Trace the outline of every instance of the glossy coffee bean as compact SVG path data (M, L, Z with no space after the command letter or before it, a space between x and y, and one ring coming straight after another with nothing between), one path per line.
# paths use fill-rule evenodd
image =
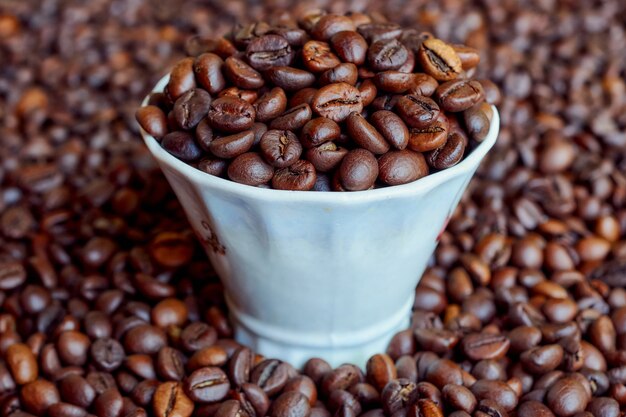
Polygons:
M307 150L305 154L305 158L312 163L315 168L318 172L329 172L339 165L339 164L348 152L348 150L338 146L332 142L326 142L318 146Z
M219 158L226 159L234 158L250 150L254 143L254 132L251 130L247 130L242 132L236 133L230 135L217 138L214 139L209 146L209 149L213 155Z
M440 109L436 102L429 98L422 96L407 95L400 97L395 105L395 109L408 126L414 128L426 128L432 124L438 117L440 113Z
M304 66L310 71L316 73L325 71L333 68L341 63L340 59L333 53L329 44L321 41L309 41L303 45L302 52L302 58Z
M376 71L381 71L396 70L402 66L407 61L409 54L406 47L396 39L381 39L372 43L369 48L367 56L367 62L372 69Z
M173 114L177 123L182 129L189 130L193 128L207 115L212 98L206 90L202 89L194 88L181 95L176 101L173 108Z
M348 191L356 191L369 189L374 183L379 173L378 164L375 157L371 152L364 149L355 149L347 153L343 158L338 172L341 185Z
M265 83L265 82L261 74L241 59L234 57L230 57L225 60L223 68L225 76L237 87L243 89L256 89L262 87Z
M303 127L307 122L311 120L312 114L310 106L305 102L286 111L271 121L269 128L271 129L284 130L297 131Z
M183 131L176 131L168 133L164 136L161 142L161 146L167 151L176 157L184 161L193 161L198 159L202 156L202 151L191 134Z
M333 68L326 71L321 74L319 78L319 84L322 86L335 83L344 83L352 85L356 85L358 78L358 71L356 65L349 63L342 63Z
M358 65L362 65L365 61L368 47L367 42L358 32L349 30L345 31L340 31L334 34L330 39L330 43L336 53L342 61L352 63Z
M205 53L196 57L193 66L195 77L199 85L211 94L216 94L223 90L226 86L226 81L223 75L222 70L224 63L221 57L212 53Z
M457 78L462 69L462 63L460 58L453 47L439 39L433 38L424 41L421 45L418 52L418 59L424 71L439 81L447 81Z
M299 160L287 167L276 170L272 179L272 186L276 189L298 191L307 191L312 189L316 182L317 177L315 168L311 162L304 160Z
M171 72L169 81L166 87L166 91L169 96L174 101L188 91L196 87L193 65L194 65L194 58L184 58L175 65Z
M287 106L287 98L283 89L278 87L271 90L262 96L253 104L256 111L256 120L260 122L268 122L284 112Z
M391 185L399 185L409 183L415 181L420 178L428 175L428 166L422 154L407 150L401 151L390 151L383 155L378 159L379 175L379 179L386 184Z
M146 106L139 108L136 112L135 117L142 128L149 134L159 140L168 133L167 118L164 112L158 106Z
M456 80L440 84L437 88L433 96L444 111L455 112L459 112L467 110L484 99L484 90L479 82L472 80Z
M437 169L445 169L455 165L461 160L465 152L466 145L465 144L465 140L457 133L451 133L448 137L444 145L436 149L426 153L426 159L430 167Z
M272 67L265 72L266 75L271 82L289 92L298 91L309 87L315 83L315 76L313 73L297 68L286 66L275 66L277 67Z
M192 400L186 395L180 382L164 382L156 388L153 398L153 407L154 415L158 417L191 417L194 407Z
M227 132L239 132L251 128L255 120L256 114L253 106L243 100L232 97L221 97L212 102L208 112L208 119L210 124L213 128Z
M214 367L204 367L196 370L188 376L185 382L185 391L191 400L201 402L214 402L219 401L226 397L230 388L230 384L227 376L220 368Z
M273 403L269 411L269 417L307 417L310 413L311 408L308 401L308 398L299 392L292 391L281 394Z
M355 112L359 113L363 108L359 91L352 85L345 83L338 83L325 86L318 90L312 101L311 106L313 112L319 115L330 119L336 122L340 122L346 119L350 113Z
M346 119L346 124L347 132L355 143L361 147L375 154L380 155L389 151L390 147L381 133L378 132L375 127L370 124L359 112L351 112Z
M292 165L299 159L302 152L302 146L296 135L292 132L288 130L268 130L262 137L259 145L261 154L268 163L274 167L279 168L284 168Z
M231 163L228 168L228 177L232 180L243 184L256 186L266 183L271 180L274 173L273 167L265 162L259 154L254 152L247 152L236 157Z
M257 70L264 71L276 66L289 66L295 57L295 54L288 42L284 37L272 34L268 34L257 38L250 41L246 48L246 56L251 66Z
M442 113L440 113L436 120L428 126L424 128L410 128L409 130L408 147L414 151L425 152L434 150L444 145L448 137L449 131L449 125L448 118Z
M23 385L33 381L37 378L38 370L38 365L36 359L31 350L27 345L19 343L10 345L5 353L5 358L7 366L11 372L13 378L18 385Z
M407 127L400 117L391 111L385 110L379 110L371 115L369 119L370 122L374 127L384 138L390 145L399 150L403 150L407 147L409 140L409 131Z

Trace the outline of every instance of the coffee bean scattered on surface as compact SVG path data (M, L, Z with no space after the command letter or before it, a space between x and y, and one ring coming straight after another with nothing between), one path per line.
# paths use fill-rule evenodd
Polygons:
M428 32L416 33L391 23L374 23L372 16L360 14L326 14L319 16L308 12L299 21L287 20L274 25L263 22L240 25L224 37L196 39L205 47L192 48L195 56L183 58L175 65L163 93L152 94L149 104L136 112L138 123L171 154L208 174L223 177L239 183L285 190L357 191L412 182L433 172L454 166L486 137L493 115L489 100L481 83L472 78L480 59L479 51L467 46L448 44ZM316 184L330 184L329 190Z
M308 413L301 396L284 393L299 392L309 400L309 417L342 415L376 417L407 416L573 416L588 417L621 416L626 410L626 280L626 173L623 51L626 45L623 22L626 4L619 0L551 2L408 1L364 2L374 19L358 32L369 43L396 26L386 23L382 13L404 25L426 28L441 39L448 39L463 63L467 56L456 44L466 44L481 51L480 80L490 79L500 87L481 81L489 102L497 102L502 122L500 137L443 232L432 263L417 289L411 328L396 334L387 351L373 357L367 370L344 365L332 370L326 362L314 358L297 374L290 365L260 357L234 343L221 288L173 193L138 139L133 113L158 79L158 71L182 58L178 52L190 34L228 31L233 20L282 22L286 8L297 14L323 2L269 1L248 4L233 0L198 2L94 1L34 2L0 1L0 207L0 416L27 417L103 416L134 417L159 415L164 404L169 416L190 415L199 417L293 415ZM231 387L225 397L214 404L193 400L188 384L193 373L221 375L214 367L226 374ZM223 56L233 53L233 45L200 37L185 44L193 56L210 47ZM274 119L273 123L301 123L308 112L301 107L293 118ZM293 108L311 98L308 87L292 96ZM360 66L368 57L364 52L349 58L332 56ZM296 44L302 33L281 28L277 30ZM354 5L335 0L332 9L343 14ZM223 382L200 392L219 397ZM431 95L437 87L424 82L419 88ZM220 75L205 79L219 91ZM208 161L206 167L226 170L224 163ZM238 36L238 45L255 32L248 29ZM333 140L321 153L338 150ZM352 12L351 19L364 23L365 17ZM373 82L365 82L361 91L372 91ZM343 38L328 34L332 46ZM389 101L376 99L380 110ZM386 138L376 121L367 119Z

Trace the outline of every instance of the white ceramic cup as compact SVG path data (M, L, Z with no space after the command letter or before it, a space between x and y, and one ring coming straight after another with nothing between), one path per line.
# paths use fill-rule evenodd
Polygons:
M414 298L414 290L438 242L438 238L482 159L495 143L499 129L499 116L495 108L488 137L456 166L404 185L358 192L334 192L290 191L263 189L240 184L201 172L167 153L154 138L142 130L143 139L171 185L223 283L237 341L268 357L279 358L300 367L310 357L322 357L334 366L347 362L362 365L373 353L384 352L391 336L408 326ZM170 77L166 76L155 86L154 92L162 92Z

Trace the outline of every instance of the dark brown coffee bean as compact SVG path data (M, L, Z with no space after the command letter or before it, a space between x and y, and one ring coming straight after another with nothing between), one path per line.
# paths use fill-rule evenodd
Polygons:
M24 385L37 379L38 371L38 367L37 362L33 353L27 345L20 343L15 343L8 347L4 356L7 365L15 381L19 385Z
M373 23L368 23L360 25L357 28L358 32L369 42L373 42L382 39L394 39L399 37L402 33L402 28L398 24L390 22L377 22Z
M84 408L88 408L94 400L96 396L96 392L92 386L81 376L77 375L69 375L59 381L58 386L61 398L66 402Z
M252 369L254 360L254 354L249 348L241 347L234 352L229 362L229 372L228 370L229 377L232 383L238 386L246 382L249 382L251 369Z
M161 146L167 151L176 157L184 161L193 161L198 159L202 156L202 151L190 133L181 131L177 131L166 134L161 141Z
M475 361L486 359L499 359L506 355L510 345L509 339L504 336L485 333L474 333L464 337L461 344L464 354L469 358Z
M490 129L490 124L493 113L491 106L484 102L475 105L463 112L463 116L466 128L469 136L478 142L482 142L486 137Z
M304 125L300 138L303 146L309 148L317 146L327 142L332 141L338 138L341 132L339 125L334 121L325 117L319 117L311 120Z
M231 97L222 97L213 101L209 109L208 114L209 122L213 128L227 132L240 132L251 128L256 118L256 113L253 106L243 100Z
M266 393L257 385L250 383L243 383L240 388L232 397L239 401L244 412L251 416L256 415L267 415L270 405L270 400Z
M445 169L455 165L461 160L465 152L466 145L464 139L457 133L453 133L448 136L446 143L442 146L426 153L426 160L431 167L437 169Z
M307 397L298 392L290 391L282 394L273 402L269 412L269 417L308 417L311 410Z
M175 119L177 123L182 129L189 130L193 128L207 115L209 108L212 99L208 92L202 89L195 88L188 91L179 97L174 104L173 113Z
M47 411L47 415L50 417L86 417L88 414L86 410L78 406L66 403L58 403L50 405Z
M261 153L267 162L277 168L284 168L294 164L299 159L302 152L302 146L295 134L287 130L268 130L263 136L259 144Z
M356 191L369 189L373 186L379 172L378 168L378 164L375 157L371 152L364 149L356 149L348 152L346 156L342 159L338 173L342 187L349 191Z
M245 131L214 139L209 146L211 153L219 158L227 159L234 158L248 151L252 146L254 142L254 132L250 130Z
M236 53L236 48L230 41L222 37L216 38L209 38L199 35L188 38L185 44L185 50L188 55L197 56L204 53L212 52L221 57L229 56Z
M167 344L167 338L165 333L160 329L154 326L144 324L131 328L125 335L123 344L127 353L154 354Z
M550 387L546 395L546 403L553 413L559 416L569 416L585 410L589 399L582 385L576 380L570 377L566 377L558 380Z
M223 366L227 362L228 358L227 352L222 347L216 346L208 346L197 351L192 355L187 364L187 369L194 370L206 366Z
M183 349L189 352L194 352L211 346L217 341L217 333L215 329L205 323L199 322L193 322L183 329L180 340Z
M416 328L414 334L418 345L424 350L426 350L441 354L449 351L453 349L459 341L459 336L454 332L446 329L424 328Z
M193 65L194 63L194 58L187 57L181 60L176 64L170 73L169 81L166 87L166 91L169 96L174 101L184 94L186 92L196 87Z
M550 409L541 403L537 401L526 401L522 402L518 408L518 413L519 417L554 417L554 415Z
M218 55L209 52L198 55L194 62L193 68L198 84L211 94L216 94L223 90L226 86L226 81L222 73L223 61Z
M252 371L250 377L250 382L263 389L267 395L271 397L281 391L289 378L289 372L287 364L274 359L268 359L258 364Z
M230 386L227 375L220 369L216 367L204 367L196 370L186 379L184 387L186 392L191 400L201 402L212 402L221 401L228 393Z
M180 382L165 382L158 386L153 397L153 409L156 417L190 417L194 409L194 405L191 399L186 395Z
M399 116L392 112L387 110L380 110L370 115L370 121L377 131L381 133L385 140L395 148L401 150L405 149L409 141L409 131L407 127Z
M314 406L317 401L318 396L317 392L317 388L315 384L311 378L307 376L303 375L299 375L288 380L283 388L282 392L296 391L304 395L309 399L309 405Z
M559 366L563 358L563 348L557 344L552 344L533 348L521 354L520 359L526 371L537 374L542 374L552 370Z
M397 378L397 372L393 361L387 354L376 354L369 359L366 365L366 375L368 380L378 391L382 391L385 386L392 380Z
M99 417L118 417L121 413L123 405L123 400L121 395L117 388L111 388L99 395L94 402L93 407L95 414Z
M371 68L376 71L398 70L407 60L409 54L407 48L396 39L381 39L371 43L367 56L367 60Z
M334 34L330 39L331 44L336 53L342 61L352 63L357 65L361 65L365 62L368 46L366 40L358 33L354 31L341 31Z
M413 84L409 90L409 94L413 95L429 97L432 96L439 84L436 79L431 76L427 74L421 73L414 73L413 76Z
M144 130L158 140L162 139L162 137L166 135L168 131L167 120L165 113L157 106L146 106L139 108L136 112L135 117L137 121Z
M287 167L279 169L274 173L272 180L272 187L276 189L300 191L307 191L312 189L317 181L316 172L315 168L311 162L303 160L299 160Z
M336 167L337 167L343 158L348 152L348 150L338 146L332 142L326 142L321 145L306 151L305 156L308 161L310 161L318 172L327 172L331 171Z
M125 356L124 350L120 343L113 339L109 338L101 338L95 340L90 347L90 351L91 357L97 367L102 370L108 372L114 371L116 369L121 365Z
M341 63L338 57L333 53L329 44L325 42L317 41L308 41L303 45L302 52L302 58L304 66L310 71L316 73L325 71L335 67Z
M346 125L348 133L355 143L365 149L375 154L381 155L389 151L390 147L383 137L360 113L352 112L346 119Z
M443 83L436 90L433 96L439 105L444 111L453 112L459 112L467 110L484 99L484 90L479 82L472 80L456 80Z
M297 68L286 66L279 66L268 69L265 73L266 75L271 82L287 91L298 91L311 86L315 83L315 76L310 72Z
M412 182L424 176L428 175L428 166L422 154L406 150L401 151L390 151L383 155L378 159L379 175L379 179L383 182L389 185L398 185Z
M461 410L469 413L473 412L477 405L477 400L473 393L467 388L461 385L448 384L442 390L443 399L449 406L456 410Z
M312 101L311 107L314 112L319 115L330 119L336 122L340 122L346 119L350 113L354 112L361 113L363 106L358 89L353 86L346 83L338 83L325 86L318 90Z
M295 54L288 42L284 37L272 34L268 34L251 40L246 49L246 55L251 66L257 70L264 71L277 66L289 66L293 61Z
M253 104L256 111L256 120L262 122L268 122L284 112L287 105L287 98L283 89L278 87L271 90L262 96Z
M439 106L431 98L420 96L406 95L398 98L395 109L403 120L406 122L409 127L421 129L428 127L436 121L439 116L440 112Z
M361 381L362 375L360 369L354 365L348 364L344 364L325 374L321 382L321 390L324 395L328 395L333 391L339 389L348 390L353 385ZM327 368L322 364L322 370Z
M38 379L21 386L20 397L22 406L28 411L37 416L41 416L45 415L48 408L53 404L60 402L59 392L54 384L44 379Z
M316 39L324 41L328 40L336 34L343 31L355 31L355 26L352 20L348 17L336 14L328 14L321 17L315 24L311 31L311 35Z
M386 71L377 73L373 79L378 89L389 93L396 94L404 93L414 86L414 74L406 73L398 71Z
M240 89L236 87L228 87L220 92L218 95L219 98L226 97L231 97L235 98L240 99L252 105L258 98L258 94L257 90L250 90Z
M512 411L517 406L518 398L516 394L506 383L501 381L480 380L471 385L471 390L478 400L489 400L493 401L507 411Z
M230 81L237 87L243 89L257 89L262 87L265 82L261 74L241 59L231 56L224 61L223 68L226 78Z
M447 384L463 385L462 375L460 367L452 361L445 359L439 360L437 356L431 353L432 357L426 357L423 359L418 360L418 372L421 379L425 378L429 382L435 385L437 388L442 389Z
M285 130L296 131L302 128L312 117L312 112L310 107L307 103L303 103L290 109L289 109L271 121L270 125L270 129Z
M167 346L159 351L156 361L156 371L161 380L180 381L183 379L185 372L184 368L185 356L179 351L171 347Z
M426 40L422 43L418 52L418 59L424 71L439 81L445 81L452 80L458 77L462 69L462 64L461 60L453 48L453 47L438 39L433 38Z
M414 403L418 397L416 386L413 382L405 379L396 379L389 382L382 391L381 396L382 405L387 415L391 415L398 410L403 408L410 404Z
M257 152L247 152L236 157L231 163L228 168L228 177L232 180L243 184L256 186L266 183L271 180L274 174L274 170L273 167L265 162Z

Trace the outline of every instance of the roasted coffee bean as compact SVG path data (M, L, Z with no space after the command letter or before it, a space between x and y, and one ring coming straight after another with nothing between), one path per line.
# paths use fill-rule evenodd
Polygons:
M512 411L518 405L518 398L516 393L505 383L501 381L492 381L483 379L475 382L470 389L479 401L484 400L491 400L503 408L507 411Z
M494 359L500 359L507 353L510 343L509 339L504 336L485 333L475 333L464 337L461 345L464 353L467 357L473 360Z
M165 382L158 386L153 397L153 408L155 416L160 417L191 417L194 407L192 400L186 395L180 382Z
M159 328L145 324L141 324L128 330L124 337L124 348L127 353L154 354L167 344L167 338L165 333Z
M311 408L308 401L307 397L298 392L290 391L282 394L273 402L269 412L269 417L305 417L309 416Z
M356 191L369 189L373 186L379 172L378 165L375 157L371 152L364 149L355 149L347 153L343 158L340 165L338 173L340 182L342 187L349 191Z
M317 388L315 382L309 377L305 375L299 375L288 380L283 388L282 392L297 391L304 395L309 399L309 405L314 406L317 401L318 396L317 392Z
M202 151L191 134L183 131L174 131L176 132L171 132L164 136L161 142L162 147L167 151L176 157L184 161L193 161L198 159L202 156Z
M289 66L293 60L295 55L288 41L282 36L272 34L268 34L251 40L246 47L246 55L251 66L257 70L264 71L276 66Z
M395 109L409 127L421 129L428 127L436 121L439 116L440 112L439 106L432 99L422 96L406 95L401 97L400 97L395 105Z
M271 121L269 128L271 129L284 130L297 131L303 127L307 122L311 120L312 114L310 106L305 103L299 105L289 109Z
M121 414L121 411L123 407L123 398L117 388L111 388L99 395L94 402L93 407L95 414L99 417L115 417Z
M386 71L377 73L373 79L378 89L393 94L402 94L414 87L415 79L414 74L397 71Z
M277 66L271 68L266 71L267 76L271 82L289 92L302 90L303 89L309 87L315 83L315 75L310 72L297 68L286 66Z
M438 86L433 96L437 101L442 110L450 112L461 112L469 109L484 99L484 90L479 82L472 80L456 80L443 83Z
M329 141L332 141L338 138L341 132L340 128L336 121L330 119L325 117L319 117L311 120L304 125L300 138L303 145L308 148L317 146Z
M481 142L485 139L489 131L492 116L489 116L493 114L491 107L487 104L483 102L473 106L463 112L463 116L466 128L469 136L476 141Z
M184 365L185 357L180 351L168 346L161 349L158 354L156 361L156 368L157 374L162 380L181 381L184 376Z
M314 187L317 178L315 168L311 162L304 160L299 160L287 167L276 170L272 179L272 187L276 189L299 191L306 191L310 190Z
M254 360L254 355L252 351L245 347L241 347L234 352L229 361L229 377L233 384L238 386L246 382L249 382L251 369L252 369Z
M319 78L319 84L323 86L334 83L346 83L352 85L356 85L358 78L358 73L356 65L349 63L342 63L333 68L326 71L321 74Z
M385 386L392 380L397 378L397 372L393 361L387 354L376 354L369 359L366 366L366 375L368 380L378 391L382 391Z
M226 81L223 75L222 70L224 63L221 57L212 53L204 53L196 57L193 66L193 68L198 84L211 94L216 94L223 90L226 86Z
M417 57L424 71L439 81L447 81L457 78L462 69L462 63L460 58L453 47L439 39L433 38L431 39L426 39L420 46Z
M96 397L96 392L92 386L81 376L77 375L69 375L59 381L58 386L61 398L66 402L80 407L87 408L90 406Z
M336 14L327 14L319 18L311 30L311 35L316 39L325 41L329 39L339 32L346 31L354 31L355 27L354 22L349 17Z
M250 382L262 388L269 397L281 392L289 378L289 370L287 364L271 358L260 363L252 370L250 377Z
M253 104L256 111L256 120L260 122L268 122L284 112L287 105L287 98L283 89L278 86L262 96Z
M436 120L427 127L425 128L409 128L408 147L411 149L418 152L425 152L434 150L444 145L446 142L449 132L449 125L448 118L442 113L440 113Z
M231 56L226 59L223 66L224 73L228 79L230 81L237 87L243 89L256 89L262 87L265 83L265 82L261 74L241 59Z
M207 115L212 98L209 93L203 89L195 88L188 91L179 97L174 104L173 111L174 118L179 126L183 129L188 130L193 128Z
M431 167L437 169L445 169L455 165L461 160L465 152L465 148L466 146L464 138L458 133L453 133L448 136L445 144L442 146L426 153L426 160Z
M231 163L228 168L228 177L232 180L243 184L256 186L266 183L271 180L274 174L274 170L273 167L265 162L258 153L252 152L247 152L236 157Z
M201 402L214 402L219 401L226 397L230 388L230 383L226 374L220 369L216 367L204 367L196 370L186 379L184 387L186 392L191 400Z
M385 140L395 148L401 150L405 149L409 141L409 131L407 127L399 116L392 112L387 110L380 110L370 115L370 121L377 131L383 136Z
M582 385L575 379L566 377L558 380L550 387L546 395L546 403L551 410L558 416L565 416L572 415L585 410L589 399Z
M336 32L330 39L330 43L338 56L342 61L352 63L358 65L362 65L365 61L367 53L368 45L365 39L357 32L349 30Z
M108 338L99 338L92 343L90 349L90 355L96 366L103 371L110 372L118 368L123 362L125 355L122 345L114 339Z
M333 142L326 142L318 146L307 150L305 154L306 159L313 164L313 165L318 172L328 172L334 170L349 151L345 148L339 147Z
M22 386L20 393L20 402L25 409L37 416L45 415L48 408L53 404L60 402L59 392L54 384L44 379L38 379Z
M231 97L221 97L212 102L208 112L208 118L209 122L213 128L227 132L239 132L251 128L255 120L256 114L253 106L243 100Z
M311 104L312 111L319 115L330 119L336 122L340 122L346 119L350 113L355 112L360 113L363 108L359 91L353 86L346 83L338 83L325 86L318 90Z
M359 382L361 382L362 376L360 369L354 365L349 364L345 364L325 373L321 381L321 390L324 395L328 395L333 391L339 389L348 390L353 385ZM325 370L326 366L322 363L320 367Z
M214 139L209 146L209 149L213 155L219 158L227 159L234 158L250 150L254 143L254 132L251 130L247 130L242 132L236 133L230 135L217 138Z
M381 398L383 408L388 416L399 410L416 401L418 396L416 385L411 381L404 379L397 379L389 382L382 391Z
M146 106L138 109L135 115L138 122L143 129L158 140L162 139L168 132L167 122L167 118L163 111L158 106Z
M24 385L37 379L38 371L38 367L36 359L32 351L27 345L20 343L15 343L8 347L4 355L7 366L11 372L13 378L18 385Z
M341 63L338 57L333 53L329 44L325 42L317 41L309 41L303 45L302 52L302 58L304 66L311 72L322 72L333 68Z
M428 175L428 166L422 154L406 150L401 151L392 151L383 155L378 159L379 179L383 182L389 185L399 185L415 181L424 176Z
M365 149L375 154L381 155L389 151L390 147L383 137L359 112L351 112L346 119L347 132L356 144Z
M413 81L412 85L409 90L409 94L419 96L423 96L428 97L432 96L439 84L436 79L431 76L427 74L421 73L414 73L413 76Z
M288 130L269 130L263 135L259 144L261 154L269 164L277 168L283 168L291 166L299 159L302 152L302 146L296 135L292 132Z
M190 358L187 364L187 369L193 370L205 366L222 366L228 361L228 354L222 347L216 346L209 346L195 352Z
M174 101L188 91L196 87L193 65L194 65L194 58L184 58L177 63L171 71L169 81L166 87L166 91L169 97Z
M396 39L380 39L372 43L368 49L367 60L370 67L376 71L380 71L397 70L406 62L409 56L409 53L406 47Z

